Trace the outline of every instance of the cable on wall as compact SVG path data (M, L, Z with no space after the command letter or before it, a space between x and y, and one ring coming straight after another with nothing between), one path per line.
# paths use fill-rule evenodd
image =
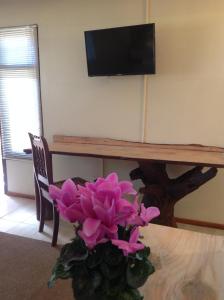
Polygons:
M148 101L148 88L149 80L148 75L144 75L143 90L143 95L142 114L141 138L141 142L146 142L147 134L147 127L148 121L147 123ZM149 21L149 0L145 0L145 22L148 23Z

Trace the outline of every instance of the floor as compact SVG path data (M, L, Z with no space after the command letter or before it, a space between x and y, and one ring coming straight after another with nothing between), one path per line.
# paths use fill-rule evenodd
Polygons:
M30 199L25 199L14 197L10 197L0 194L0 231L35 239L47 241L51 242L52 234L52 221L46 221L43 234L38 232L38 227L39 223L36 219L35 206L35 201ZM58 244L63 244L69 241L74 236L73 231L72 225L62 220L60 222L60 227L58 239Z
M52 232L52 222L47 220L43 233L38 233L38 221L36 220L35 209L35 201L33 200L14 197L9 197L0 192L0 231L9 233L30 238L47 241L51 242ZM73 230L72 225L62 220L60 222L60 227L58 239L58 244L63 244L70 241L73 236ZM224 235L224 230L221 230L203 227L187 225L183 224L178 224L179 228L219 235Z

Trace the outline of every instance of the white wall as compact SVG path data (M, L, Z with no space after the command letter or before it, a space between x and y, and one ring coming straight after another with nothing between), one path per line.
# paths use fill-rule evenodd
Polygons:
M67 134L89 136L98 136L134 140L139 140L141 135L141 122L143 91L143 76L88 78L85 53L84 34L85 30L143 23L145 14L145 0L116 0L112 1L98 0L91 1L75 0L62 0L30 1L26 0L14 1L6 1L0 0L0 26L12 26L38 23L39 32L40 66L43 114L44 122L44 133L50 143L54 134ZM101 160L94 159L58 157L54 159L55 178L77 175L92 179L102 174L102 165ZM17 180L18 176L24 173L24 178L31 177L32 167L21 161L12 161L8 162L9 170L9 190L26 193L30 193L33 188L28 181L24 187L23 179ZM126 178L129 170L127 165ZM105 167L106 172L110 170Z
M0 0L0 26L8 26L38 23L39 27L40 61L43 110L45 134L49 141L55 133L92 136L101 136L131 140L140 140L141 136L143 89L143 76L88 78L87 75L83 34L83 30L143 23L145 19L145 0L78 0L24 0L16 1ZM157 74L149 77L147 124L147 141L166 143L197 143L224 146L223 137L224 125L222 121L224 88L223 82L224 74L223 54L224 50L224 2L220 0L149 0L150 20L156 23L156 48ZM179 216L223 223L224 195L223 183L224 179L223 171L220 171L218 176L199 190L185 198L177 206L175 214ZM102 169L101 160L70 158L55 159L56 175L70 176L79 175L90 178L101 174ZM23 183L16 180L17 175L23 173L26 178L31 175L31 168L24 168L24 162L15 165L11 162L10 169L13 176L10 185L11 189L25 192ZM107 173L111 170L118 170L122 178L128 178L129 171L137 165L135 163L105 160L104 172ZM182 167L169 166L170 174L174 175L183 171Z
M151 9L150 13L151 21L156 21L157 65L157 75L150 78L149 90L148 129L147 141L162 143L197 143L208 145L224 146L224 124L223 120L224 102L224 86L223 82L224 74L223 54L224 50L224 1L220 0L151 0ZM223 223L224 219L224 190L223 186L224 178L224 173L221 169L217 177L192 194L186 197L177 204L175 212L176 216ZM183 167L171 167L171 174L183 171Z
M175 143L195 143L222 146L224 146L223 100L224 94L223 82L224 68L223 60L224 42L223 36L224 32L224 1L220 0L213 1L211 0L170 0L166 1L160 0L155 0L151 2L151 20L156 22L157 38L157 75L150 78L149 94L150 100L148 115L148 127L150 128L148 136L148 140L156 142Z
M39 22L41 73L44 118L46 133L49 138L55 133L62 133L92 136L107 136L117 138L138 139L140 134L140 128L142 88L142 76L89 78L87 75L85 51L84 36L83 31L90 29L127 25L142 22L144 18L144 1L126 0L105 1L101 0L87 1L70 1L54 1L52 6L52 1L46 1L43 7L43 14Z

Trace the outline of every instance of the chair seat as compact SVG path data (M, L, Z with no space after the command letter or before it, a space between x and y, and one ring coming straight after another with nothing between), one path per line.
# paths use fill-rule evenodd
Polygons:
M74 177L70 179L77 185L84 185L87 181L84 179L80 177ZM66 180L60 180L62 181L57 181L52 184L55 185L60 188L61 188L61 187L65 181Z

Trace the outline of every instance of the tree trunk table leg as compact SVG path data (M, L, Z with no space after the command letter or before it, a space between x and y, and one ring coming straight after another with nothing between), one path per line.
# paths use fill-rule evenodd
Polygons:
M190 193L197 189L208 181L215 177L217 173L217 169L213 167L209 168L207 171L203 172L203 167L199 166L195 167L189 171L174 179L169 178L166 169L166 163L158 163L146 161L139 161L139 167L130 172L130 176L132 180L141 179L145 186L140 189L140 193L144 195L142 201L146 207L153 206L157 206L160 210L160 216L154 219L152 223L174 227L176 227L176 224L174 216L174 208L176 203L181 199Z

